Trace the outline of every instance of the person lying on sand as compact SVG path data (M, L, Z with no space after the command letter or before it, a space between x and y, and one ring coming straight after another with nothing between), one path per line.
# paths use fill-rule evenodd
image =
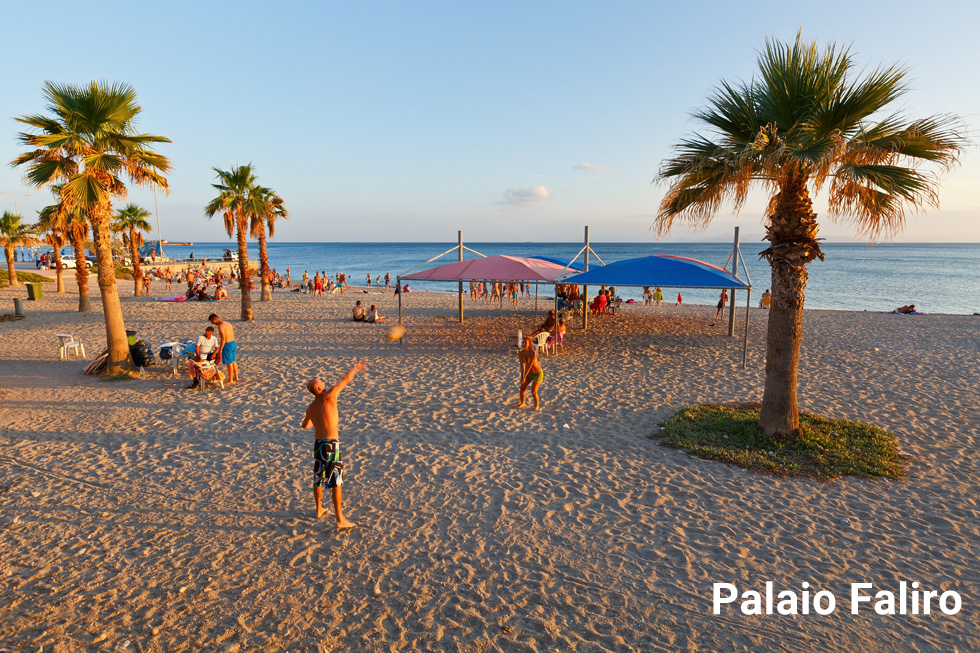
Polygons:
M366 370L366 365L361 361L350 368L341 380L328 390L321 379L311 379L305 387L315 397L307 409L302 424L304 430L314 427L314 450L313 483L316 513L318 519L326 512L322 506L322 488L323 484L332 489L332 498L338 530L352 528L354 524L344 518L341 505L342 495L342 464L339 443L337 398L340 393L353 379L357 373Z
M902 314L907 314L916 312L915 305L907 305L896 308L894 312Z

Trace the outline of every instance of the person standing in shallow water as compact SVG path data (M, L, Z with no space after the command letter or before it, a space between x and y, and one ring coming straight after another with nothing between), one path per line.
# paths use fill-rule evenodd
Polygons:
M302 424L304 430L314 427L314 447L313 486L317 520L327 511L322 508L322 488L324 484L332 490L332 499L338 531L351 528L355 525L348 521L342 513L342 465L339 442L337 398L341 391L352 381L356 374L367 369L363 362L359 362L350 368L341 380L327 391L324 381L318 378L309 381L306 386L307 390L314 395L314 399L307 409Z

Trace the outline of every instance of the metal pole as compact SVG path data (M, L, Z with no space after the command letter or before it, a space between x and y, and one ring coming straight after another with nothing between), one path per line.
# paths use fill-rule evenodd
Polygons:
M732 274L737 277L738 271L738 255L740 227L735 226L734 239L732 262ZM734 336L735 330L735 312L736 290L732 288L731 293L729 311L729 337Z
M537 321L538 305L538 288L539 284L535 281L535 306L534 310L535 322Z
M396 275L396 286L398 297L398 322L399 326L402 326L402 292L401 277Z
M587 330L588 326L588 286L583 284L583 291L581 296L582 302L582 324L583 330ZM589 272L589 267L590 247L589 226L585 226L584 231L585 250L584 251L584 267L583 272Z
M156 187L155 185L153 188L156 213L157 228L159 244L160 256L161 259L165 258L162 242L163 242L162 234L160 226L159 210L158 203Z
M743 369L746 369L747 347L747 340L749 324L749 319L751 299L751 286L747 291L746 317L745 322L745 332L743 344Z
M463 282L459 281L458 286L459 298L458 296L459 318L460 323L463 323L464 317ZM462 232L461 229L458 233L458 261L463 262L463 247Z

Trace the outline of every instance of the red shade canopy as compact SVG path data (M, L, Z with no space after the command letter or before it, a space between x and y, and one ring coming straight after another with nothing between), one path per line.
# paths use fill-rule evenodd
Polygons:
M448 281L500 281L543 282L552 283L563 273L570 272L569 268L541 259L498 255L455 262L400 277L405 280Z

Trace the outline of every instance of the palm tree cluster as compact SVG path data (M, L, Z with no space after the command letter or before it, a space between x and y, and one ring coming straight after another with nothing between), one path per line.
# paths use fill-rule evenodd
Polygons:
M127 85L93 81L85 86L45 82L42 91L50 115L32 114L15 118L33 131L18 134L20 143L30 149L14 159L12 165L26 166L26 180L34 186L60 186L59 202L68 214L80 209L87 216L92 232L98 268L98 278L106 327L109 373L117 373L129 362L129 352L124 322L116 285L111 232L113 198L126 196L127 190L121 177L126 177L137 185L169 188L164 174L171 168L168 159L152 149L155 144L170 142L166 137L137 133L135 122L141 110L135 90Z
M233 166L229 171L213 168L219 180L212 185L219 193L205 208L205 215L210 218L219 213L223 216L226 233L237 238L239 262L239 285L241 292L241 320L252 320L251 299L251 281L248 267L247 238L249 234L258 238L260 250L260 275L262 287L261 301L269 301L271 297L271 271L269 267L266 246L266 234L273 237L277 218L289 219L283 200L271 189L259 185L252 164Z
M33 226L22 223L22 216L6 211L0 217L0 245L4 248L8 270L9 286L14 287L20 286L15 269L16 247L29 247L41 243Z
M678 220L699 228L707 224L727 199L738 212L752 187L760 184L770 196L765 215L767 247L761 254L771 265L772 298L768 326L765 386L759 427L768 434L795 437L800 434L797 379L808 263L823 258L811 197L829 183L829 211L832 218L847 218L873 240L900 231L907 211L937 205L938 176L921 169L921 164L934 164L942 171L953 165L966 142L959 119L945 114L911 121L889 108L906 93L905 71L899 67L882 67L857 80L853 76L854 63L848 50L831 46L822 51L799 36L789 44L769 40L758 57L759 75L741 85L723 82L694 118L705 126L709 134L696 133L680 141L673 157L663 162L658 178L670 184L654 225L662 235Z
M143 277L139 250L144 244L144 234L150 231L151 227L147 219L151 214L145 209L135 204L131 203L117 212L115 221L112 226L114 232L121 234L124 244L128 247L132 263L135 288L134 292L135 296L143 296L143 286L142 281Z

